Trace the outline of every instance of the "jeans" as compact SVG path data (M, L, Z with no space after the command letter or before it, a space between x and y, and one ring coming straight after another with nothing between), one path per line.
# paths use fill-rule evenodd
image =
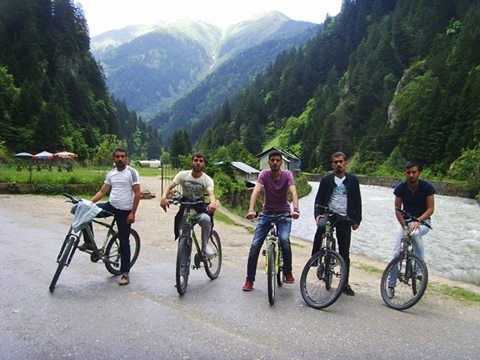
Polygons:
M285 213L268 213L269 217L260 216L251 245L248 258L247 269L247 280L254 282L259 255L261 248L268 233L271 228L271 223L278 219L277 223L278 235L283 257L283 271L285 275L292 272L292 255L289 238L291 229L291 219L284 216L289 214ZM271 218L273 214L275 217Z
M131 250L130 247L129 239L131 227L131 224L127 223L127 219L129 214L130 214L131 210L121 210L114 207L108 202L106 203L100 203L96 205L101 208L113 214L117 224L118 230L118 237L120 242L120 246L121 264L120 269L121 273L129 273L130 269Z
M201 229L202 249L204 250L208 243L212 228L212 222L211 217L209 214L205 213L200 213L196 215L195 219L195 223L200 225ZM184 221L183 215L180 221L180 229L184 228L183 227Z
M424 258L424 245L422 237L423 236L428 233L430 229L424 225L420 225L418 234L412 236L413 253L423 260ZM395 267L390 270L387 281L389 287L395 287L399 271L398 267ZM403 235L403 228L401 228L397 234L394 252L393 258L395 258L399 255L401 250L400 246ZM426 220L426 221L430 226L430 220Z
M345 261L346 265L346 284L348 284L349 278L350 260L349 255L349 251L351 243L351 224L344 220L338 220L337 222L334 216L330 217L330 221L335 224L336 236L338 244L338 251L339 253ZM325 227L327 220L326 216L320 219L314 239L312 250L312 256L320 250L322 246L322 238L325 231Z

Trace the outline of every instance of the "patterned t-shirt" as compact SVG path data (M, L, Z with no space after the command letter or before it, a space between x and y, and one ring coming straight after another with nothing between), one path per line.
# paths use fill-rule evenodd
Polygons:
M211 190L212 192L214 189L214 183L211 177L204 173L200 177L196 178L192 176L190 169L185 171L180 171L174 178L172 182L182 187L182 196L190 200L198 200L203 198L204 194Z
M329 208L340 215L347 216L347 189L343 182L346 178L345 175L342 179L335 176L334 178L336 186L333 190L328 204Z

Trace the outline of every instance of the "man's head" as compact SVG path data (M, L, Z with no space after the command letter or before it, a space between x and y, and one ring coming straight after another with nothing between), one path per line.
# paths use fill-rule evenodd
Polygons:
M117 148L113 153L113 161L118 170L122 170L126 167L128 160L128 154L126 150L121 148Z
M342 152L339 151L332 154L331 158L331 162L332 168L334 172L338 177L342 177L345 175L347 163L346 159L346 155Z
M417 163L413 162L409 162L405 165L404 169L404 173L407 181L412 184L416 183L418 180L422 171L422 167Z
M191 160L191 164L193 172L197 173L201 173L204 169L206 164L206 159L203 153L199 152L196 152L192 155Z
M274 171L278 171L281 169L282 161L283 163L282 157L282 153L278 151L273 151L269 153L268 162L271 170Z

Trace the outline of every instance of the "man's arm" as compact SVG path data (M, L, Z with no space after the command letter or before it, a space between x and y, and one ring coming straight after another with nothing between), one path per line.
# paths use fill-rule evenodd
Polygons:
M134 196L132 208L130 213L127 218L127 223L131 224L135 222L135 216L139 203L141 197L140 184L134 184L132 187L134 194Z
M360 224L362 217L362 204L361 199L360 186L358 180L359 179L355 177L355 190L354 194L355 198L354 202L355 210L355 217L356 223L352 225L352 230L357 230Z
M255 216L255 211L254 211L257 200L260 193L263 187L263 185L259 183L256 183L251 195L247 215L246 214L247 219L253 219Z
M93 197L91 201L94 203L95 203L105 196L107 192L111 189L111 185L104 183L100 189Z
M216 209L216 198L213 190L207 190L208 194L210 202L210 203L207 207L207 212L212 215L213 215Z
M291 215L293 219L298 219L300 215L299 208L298 195L297 193L295 184L291 184L288 188L292 196L292 200L294 208L293 213L292 211Z
M418 218L419 222L414 222L410 228L410 232L414 231L414 230L419 228L421 224L421 221L423 221L427 219L433 214L434 210L434 196L433 194L426 197L426 204L427 208L424 213L420 216Z
M168 206L169 208L169 203L167 197L170 192L175 188L177 184L173 182L169 185L169 186L165 188L163 194L162 192L162 197L160 200L160 205L164 210L166 213Z
M396 195L394 204L395 204L395 214L398 221L401 225L402 227L406 226L406 223L404 218L401 212L397 211L396 209L401 209L402 207L403 201L401 197L397 196Z

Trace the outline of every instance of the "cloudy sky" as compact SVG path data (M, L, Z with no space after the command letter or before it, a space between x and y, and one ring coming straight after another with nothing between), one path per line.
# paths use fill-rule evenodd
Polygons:
M249 19L257 15L274 10L280 11L292 19L319 23L323 22L327 13L334 17L340 10L342 0L211 0L75 0L83 6L87 21L89 25L90 35L94 36L109 30L121 28L128 25L141 24L151 24L161 21L173 21L181 19L200 20L223 27Z

